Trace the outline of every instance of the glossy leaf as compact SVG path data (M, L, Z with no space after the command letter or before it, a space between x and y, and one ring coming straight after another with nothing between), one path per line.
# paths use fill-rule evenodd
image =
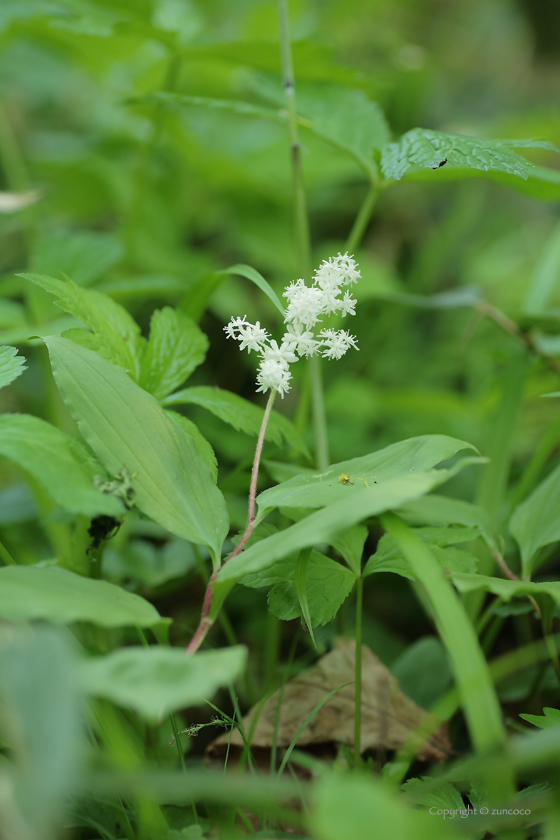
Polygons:
M162 400L162 405L191 404L201 406L234 428L248 434L258 436L263 418L264 410L234 393L220 388L207 386L195 386L178 391ZM292 423L287 418L272 410L266 432L265 438L278 446L282 445L282 439L299 451L310 457L308 449Z
M146 600L106 581L89 579L59 567L40 568L29 566L8 566L0 569L0 617L8 621L28 621L43 620L58 624L65 624L77 621L87 621L106 627L133 626L150 627L163 621L155 608Z
M200 364L204 361L208 347L208 339L194 322L181 312L169 307L154 311L151 320L149 340L142 358L140 371L139 384L158 399L165 397L181 385Z
M106 295L91 289L85 289L67 279L63 280L36 274L20 274L25 278L57 297L56 304L64 311L74 316L91 329L93 336L86 334L82 337L73 330L69 338L91 349L96 350L107 360L122 367L137 381L140 370L140 360L144 350L145 341L140 334L140 328L126 310Z
M27 368L25 365L25 358L17 355L17 350L15 347L3 346L0 349L0 388L4 387L8 385L22 374Z
M554 145L546 141L536 140L490 140L415 128L404 135L396 142L390 144L383 149L381 166L384 176L388 179L400 180L412 166L435 169L441 166L463 166L482 171L493 170L517 176L526 180L532 167L531 163L510 149L515 148L543 148L555 151L559 151Z
M105 656L85 661L81 666L82 686L85 692L109 700L137 711L149 720L156 722L166 713L189 706L202 704L204 700L210 699L218 688L229 684L239 677L245 666L247 650L243 645L187 656L182 649L161 647L127 647Z
M522 566L524 576L530 577L535 567L537 553L541 547L560 540L560 467L557 467L515 511L510 522L510 530L521 550Z
M22 414L5 414L0 416L0 454L16 463L38 480L52 499L64 509L92 517L101 514L120 516L124 509L118 500L101 492L94 487L93 480L96 475L103 474L104 470L91 456L82 444L39 418Z
M216 562L228 529L228 518L223 496L214 484L210 470L201 457L191 436L169 418L156 400L132 381L123 370L108 363L94 352L77 346L65 339L52 337L46 339L56 381L63 397L87 442L110 473L117 476L125 465L134 477L135 503L141 511L172 532L186 539L209 547Z
M463 449L475 449L471 444L441 435L427 435L400 442L368 455L334 464L323 474L297 476L260 494L257 499L260 511L280 506L317 508L351 496L358 497L366 488L364 481L372 488L382 489L386 482L396 477L426 470L451 457ZM348 475L348 483L341 483L340 475Z

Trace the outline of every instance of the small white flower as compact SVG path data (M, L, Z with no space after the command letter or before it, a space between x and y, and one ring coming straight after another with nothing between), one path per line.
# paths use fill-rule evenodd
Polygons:
M347 315L355 315L355 307L357 302L356 299L352 298L349 292L346 291L343 299L339 303L339 309L341 313L342 317L344 317Z
M351 347L358 350L355 337L351 336L349 332L343 330L325 329L318 335L322 340L322 346L325 348L322 354L323 358L336 359L340 359L347 351Z
M302 324L289 324L286 332L283 338L282 344L288 346L301 356L309 357L315 355L320 346L319 342L316 340L312 331L306 330Z
M298 358L291 348L283 341L280 348L275 340L271 340L268 346L263 347L262 358L267 361L271 360L279 362L284 362L288 364L293 363L298 361Z
M224 328L228 338L233 338L240 341L240 349L243 350L247 348L250 353L252 350L261 351L268 338L268 334L266 330L260 327L260 323L258 320L254 326L247 322L246 323L245 316L242 318L232 318L228 325Z
M228 338L232 338L237 339L237 332L246 322L245 320L246 316L243 316L243 318L239 317L236 318L232 317L229 322L224 328Z
M324 294L320 289L313 287L309 287L303 286L295 291L291 297L290 301L285 313L285 323L298 322L309 328L316 324L323 310L324 300Z
M265 392L272 389L277 390L281 397L290 389L289 381L292 377L287 364L274 360L268 360L264 359L261 363L257 377L257 381L259 385L256 392Z

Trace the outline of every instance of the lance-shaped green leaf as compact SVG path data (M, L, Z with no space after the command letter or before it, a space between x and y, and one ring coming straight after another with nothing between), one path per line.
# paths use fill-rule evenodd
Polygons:
M196 447L200 455L211 471L215 483L217 482L218 466L216 456L213 447L201 433L194 422L176 412L168 410L164 413L193 438Z
M400 515L411 524L418 525L444 526L451 525L461 525L467 528L477 529L487 542L492 543L490 518L482 507L465 501L435 494L431 495L416 499L403 505L400 511Z
M25 365L25 358L17 355L17 348L3 345L0 349L0 388L7 386L18 377L27 369Z
M517 542L521 550L522 566L524 576L530 577L535 567L536 555L541 547L560 540L560 466L555 469L515 511L510 522L510 530Z
M515 152L512 148L542 148L554 151L560 151L552 144L543 140L491 140L415 128L404 135L396 142L389 144L383 149L381 166L385 178L400 180L412 166L435 169L445 165L450 167L457 166L483 171L494 171L514 175L526 180L533 165Z
M57 297L56 305L88 326L92 330L93 336L82 330L71 330L68 337L77 343L96 351L109 361L122 367L137 381L140 370L140 360L144 351L145 340L140 333L140 328L126 310L105 294L78 286L69 279L63 280L36 274L20 274L19 276L29 280Z
M229 684L241 674L245 666L247 650L242 645L221 650L198 653L187 657L182 649L164 647L136 648L124 648L108 655L83 662L81 668L81 681L84 691L95 696L107 698L116 703L136 710L149 720L155 722L167 713L188 706L199 705L205 700L210 699L218 688Z
M0 454L17 464L37 479L52 499L64 509L91 517L101 514L120 516L125 509L117 499L102 493L94 487L93 480L96 475L104 474L103 468L91 456L82 444L40 418L21 414L5 414L0 417Z
M276 561L304 548L331 541L338 535L359 522L387 511L397 509L405 502L429 492L434 487L446 481L462 467L462 462L450 470L441 469L428 472L410 473L385 481L382 486L362 487L360 492L339 500L312 514L288 528L272 535L251 546L225 564L220 571L215 584L214 615L233 584L245 575L260 572L268 568Z
M351 496L357 498L365 486L382 488L386 482L398 476L422 472L451 457L464 448L477 451L471 444L442 435L429 435L414 438L394 444L379 451L333 465L324 473L313 475L300 475L261 493L258 498L259 511L276 507L306 507L317 508ZM340 476L348 476L347 481Z
M180 308L184 313L195 321L199 320L213 294L223 282L227 276L231 274L244 277L254 283L269 299L284 318L284 309L278 297L272 288L259 272L250 266L243 264L237 264L228 268L202 277L193 284L182 302Z
M42 568L27 566L9 566L0 569L0 617L7 621L30 621L43 620L58 624L65 624L77 621L88 621L104 627L137 626L152 627L164 621L153 605L141 597L105 581L90 579L59 567Z
M135 384L123 370L109 363L92 351L82 348L63 338L49 337L46 341L50 353L55 379L62 395L84 438L110 473L117 476L125 465L134 477L135 503L141 511L172 532L190 541L208 546L217 562L223 541L228 531L227 511L222 494L214 484L210 470L201 457L191 436L170 419L154 397Z
M234 428L247 434L258 436L264 415L264 410L234 393L220 388L207 386L197 386L183 389L161 400L163 405L184 404L193 404L204 408ZM308 449L295 427L287 418L272 410L264 438L280 446L283 438L290 445L310 458Z
M158 399L165 397L181 385L200 364L204 361L208 347L208 340L206 336L193 321L181 312L169 307L165 307L161 310L156 310L152 316L148 343L141 361L139 384Z

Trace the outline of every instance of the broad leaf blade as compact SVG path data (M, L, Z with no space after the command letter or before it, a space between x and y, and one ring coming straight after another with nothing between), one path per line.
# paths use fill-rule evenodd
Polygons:
M57 297L57 305L66 312L80 320L91 329L95 337L95 349L108 361L121 365L136 381L139 375L140 364L145 342L140 333L140 328L126 310L105 294L78 286L70 280L63 280L36 274L20 274L19 276L29 280ZM92 341L85 336L84 341ZM73 333L72 338L77 338Z
M118 500L97 490L93 484L94 477L104 472L100 465L93 459L84 446L55 427L36 417L19 414L5 414L0 417L0 454L13 461L36 478L55 502L66 510L92 517L101 514L120 516L124 508Z
M177 412L166 410L166 415L191 436L201 457L210 469L215 483L217 482L218 466L216 456L212 446L201 433L195 423L191 421Z
M472 573L476 572L478 560L475 556L467 552L453 547L456 544L476 539L480 533L478 529L468 528L428 528L414 529L414 534L426 544L435 560L445 569L449 572L461 572ZM416 579L414 572L395 540L390 534L385 534L379 541L376 552L369 559L363 571L364 577L374 573L387 572L395 573L412 580Z
M258 436L264 415L264 410L234 393L220 388L207 386L196 386L178 391L162 400L162 405L185 404L194 404L204 408L234 428L248 434ZM280 446L283 439L297 450L310 457L308 449L292 423L287 418L272 410L264 438Z
M382 154L382 172L387 179L400 180L413 165L423 168L437 169L442 165L465 167L485 172L494 171L516 176L526 180L533 165L515 152L511 148L533 148L538 147L558 151L552 144L537 140L489 140L461 135L456 135L416 128L408 132L397 141L386 146Z
M78 621L88 621L100 626L109 627L131 626L150 627L161 623L162 619L155 608L146 600L106 581L92 580L59 567L41 568L26 566L8 566L0 569L0 616L3 620L16 622L44 620L57 624L66 624Z
M141 361L139 384L158 399L165 397L181 385L200 364L204 361L208 347L208 339L193 321L181 312L165 306L162 310L157 310L152 314L149 341Z
M192 705L199 705L214 694L217 688L231 683L243 672L246 660L246 648L237 646L221 650L186 656L184 651L174 648L161 647L121 649L108 655L84 662L81 669L83 689L89 694L108 698L114 702L136 710L149 720L156 722L166 713Z
M3 345L0 349L0 388L4 387L8 385L22 374L27 368L25 365L25 358L17 355L17 348Z
M471 444L441 435L427 435L400 442L368 455L334 464L323 474L297 476L260 494L258 498L259 510L277 507L304 507L317 508L351 496L357 498L366 488L365 484L382 488L386 482L398 476L422 472L451 457L463 449L475 449ZM341 483L340 475L348 475L349 483Z
M93 352L75 345L63 338L46 338L57 384L85 439L111 474L117 475L125 465L134 474L135 502L139 509L170 531L190 541L208 546L217 562L223 541L228 531L228 518L223 496L213 482L209 467L203 461L192 438L172 421L154 398L134 383L123 370L110 364Z

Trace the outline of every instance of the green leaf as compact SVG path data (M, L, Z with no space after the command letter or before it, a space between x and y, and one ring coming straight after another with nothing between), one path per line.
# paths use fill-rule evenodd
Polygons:
M183 650L164 647L129 647L114 652L106 656L86 661L81 666L82 686L86 693L106 698L118 704L135 710L154 723L167 713L189 706L198 705L212 696L218 688L229 684L239 677L245 667L247 651L242 645L225 649L186 656Z
M481 534L477 528L428 528L414 529L414 534L427 544L432 555L443 568L450 572L463 572L472 573L476 572L478 561L476 557L469 553L461 550L448 547L458 543L470 541L476 538ZM399 546L390 534L386 534L380 539L376 552L369 559L363 571L364 577L374 573L389 572L398 574L412 580L416 579L413 571L404 556Z
M399 476L426 470L451 457L462 449L475 449L471 444L442 435L427 435L400 442L368 455L334 464L323 474L297 476L260 494L257 499L260 511L280 506L317 508L350 496L357 498L366 488L364 479L371 489L375 484L381 490L387 481ZM343 484L338 478L342 475L348 475L353 483Z
M123 508L119 501L100 492L93 485L94 476L105 473L102 468L87 451L84 446L55 427L36 417L20 414L5 414L0 416L0 454L13 461L36 478L54 501L66 510L92 517L101 514L122 516Z
M1 767L3 785L7 791L2 808L2 834L7 838L52 838L60 835L60 822L68 795L74 791L83 771L84 746L83 741L81 699L76 677L76 665L72 639L58 629L51 627L23 627L3 626L0 630L0 693L2 708L2 746L8 745L11 749L3 751Z
M560 466L558 466L515 511L511 519L509 527L521 550L523 576L530 577L536 566L536 555L540 548L554 542L560 540Z
M131 474L138 473L134 480L135 503L141 511L172 532L190 541L208 546L216 563L228 529L227 511L222 494L214 484L210 470L201 457L191 436L169 418L156 400L132 381L123 370L110 364L96 354L62 338L50 337L45 340L49 349L55 379L62 395L84 438L110 473L117 476L125 465Z
M163 405L184 404L194 404L204 408L234 428L247 434L258 436L264 415L264 410L245 399L229 391L215 387L205 386L197 386L183 389L161 400ZM282 445L282 437L290 445L310 458L310 453L294 426L287 418L272 410L266 431L265 438L278 446Z
M432 555L428 547L394 514L386 514L381 521L385 528L397 542L417 578L423 585L432 607L440 636L449 654L456 683L464 710L471 739L476 750L482 752L503 743L505 738L501 712L486 662L473 627L458 596L445 578L441 567ZM511 780L505 775L497 783L500 795L506 798L513 793Z
M502 600L507 601L517 596L530 595L534 597L547 596L551 597L560 606L560 581L544 582L517 581L476 574L454 572L452 576L453 582L460 592L468 592L479 589L487 591L499 596Z
M431 777L410 778L402 787L408 801L416 805L421 805L428 809L432 808L437 809L446 809L449 811L465 811L465 806L462 797L458 790L449 782L441 782L434 786L434 781Z
M17 348L6 346L0 346L0 388L4 387L8 385L22 374L27 368L24 364L26 360L21 356L17 356Z
M193 321L181 312L166 306L161 310L157 310L152 314L149 340L141 362L139 384L158 399L165 397L182 384L199 365L204 361L209 344L207 338Z
M560 725L560 710L549 707L544 707L543 709L544 715L520 714L520 717L525 720L541 729L547 729Z
M202 277L191 286L180 307L182 311L194 321L198 321L203 313L212 295L219 287L227 276L231 274L243 277L253 282L272 302L283 318L285 313L281 302L272 288L259 272L247 265L237 264L228 268Z
M368 535L368 529L362 525L357 525L331 539L331 544L342 556L354 574L359 577L362 573L361 568L364 545Z
M68 280L61 280L37 274L20 274L19 276L29 280L57 297L56 304L64 311L74 316L88 326L94 334L94 339L85 334L82 339L72 330L71 338L98 352L107 360L125 369L137 381L140 371L140 362L144 349L145 342L140 333L140 328L126 310L106 295L91 289L85 289Z
M65 624L77 621L88 621L104 627L137 626L152 627L164 621L153 606L142 598L106 581L89 579L59 567L42 568L27 566L0 567L0 617L8 621L30 621L43 620L58 624Z
M383 149L381 166L384 176L388 179L400 180L412 166L434 169L444 165L449 167L460 166L482 171L492 170L516 176L526 180L533 165L528 161L510 149L515 148L543 148L555 151L560 151L547 141L533 140L489 140L416 128L403 135L397 142L388 145Z
M278 560L304 548L327 542L357 523L388 510L396 509L405 502L428 492L451 477L456 470L441 470L406 474L384 482L383 487L362 488L361 494L353 494L311 514L287 529L274 534L251 546L225 564L221 569L215 584L215 594L221 593L214 600L213 609L217 609L233 584L245 575L262 571Z
M167 409L164 413L169 417L181 428L192 437L198 452L204 462L210 468L215 484L217 481L218 469L218 465L214 449L204 436L203 436L194 422L176 412Z
M390 140L390 132L383 113L377 103L370 100L364 91L335 85L318 85L313 88L307 86L298 92L297 99L298 111L310 118L310 123L300 119L300 123L317 135L335 147L350 153L364 169L370 178L377 178L377 168L373 156L373 150L383 148Z
M318 840L370 840L392 840L396 838L409 838L413 840L443 840L454 836L441 819L408 807L402 796L398 796L376 776L355 774L325 773L320 777L315 786L312 807L309 819L313 835Z
M114 237L108 234L91 231L83 231L75 233L60 233L41 235L34 246L31 258L31 272L46 275L56 276L62 273L67 275L80 285L87 286L103 275L122 258L124 251L122 244Z
M446 526L454 524L478 530L483 538L492 545L493 541L491 535L491 523L486 511L481 507L465 501L435 494L409 501L400 508L399 515L411 524L420 525L435 525Z
M305 572L305 579L308 614L306 622L310 628L323 625L333 618L353 588L355 577L349 570L319 552L312 550L308 560ZM272 615L283 620L291 620L303 615L296 585L296 575L299 553L294 553L257 572L243 577L240 583L251 588L270 588L268 595L269 610ZM277 531L268 527L264 532L268 535Z
M538 260L528 285L523 305L523 314L537 316L546 314L551 305L551 301L560 273L560 225L557 225L548 239Z
M440 640L432 636L426 636L413 643L393 661L390 668L391 672L399 681L401 690L421 708L428 709L449 687L452 680L452 674L447 653Z

